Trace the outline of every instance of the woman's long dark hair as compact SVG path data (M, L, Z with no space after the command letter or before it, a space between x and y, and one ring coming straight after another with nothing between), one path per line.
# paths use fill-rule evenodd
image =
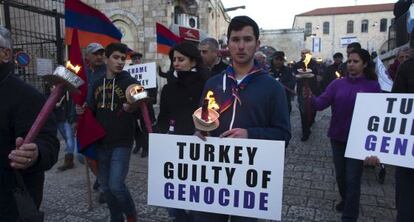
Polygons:
M205 66L203 61L199 50L196 45L190 42L185 41L176 45L170 50L169 55L170 60L171 64L170 69L174 71L173 65L173 61L174 51L180 52L180 53L189 58L190 58L190 61L195 61L196 63L195 67L193 68L196 68L197 72L201 74L203 79L206 80L209 76L209 72L207 68Z
M359 55L359 56L363 62L363 64L366 64L366 66L363 71L363 72L367 79L374 80L378 80L377 75L375 71L375 65L372 60L371 57L370 53L367 50L363 49L355 49L351 51L350 54L354 53Z
M179 52L190 59L191 61L195 61L196 63L195 69L196 67L197 71L198 69L202 69L205 67L201 56L200 52L196 46L192 43L184 41L176 45L172 48L171 49L169 53L169 57L172 65L173 61L174 51L178 51Z

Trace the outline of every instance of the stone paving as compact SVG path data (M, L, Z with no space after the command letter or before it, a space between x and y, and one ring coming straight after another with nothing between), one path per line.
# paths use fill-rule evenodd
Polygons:
M330 119L330 110L328 109L322 112L318 112L310 139L305 142L300 142L300 118L297 110L294 106L291 119L293 136L286 153L284 176L284 191L282 221L287 222L340 221L340 214L335 212L334 206L340 200L335 180L330 144L326 134ZM94 221L103 222L109 221L109 212L104 204L97 204L98 193L93 190L93 208L88 210L85 180L85 167L77 162L74 169L59 173L56 168L63 160L63 149L61 149L61 157L58 163L47 173L42 208L46 215L46 221L55 222L81 222ZM394 192L394 168L387 165L387 174L384 185L380 185L375 179L379 169L365 168L363 173L360 212L359 222L388 222L395 221ZM166 222L170 220L164 208L154 207L146 205L147 195L147 158L142 158L138 155L132 155L127 183L135 201L140 222ZM92 184L95 178L91 175Z

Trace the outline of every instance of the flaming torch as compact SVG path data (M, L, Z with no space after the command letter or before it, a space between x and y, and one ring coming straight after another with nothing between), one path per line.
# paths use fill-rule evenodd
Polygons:
M148 134L153 132L152 123L150 119L147 105L147 101L150 99L147 92L143 87L137 84L131 84L126 90L126 98L129 104L138 104L139 108L140 108Z
M80 71L81 66L74 66L68 61L66 65L66 68L62 66L58 66L52 74L45 75L43 78L51 84L56 86L55 88L51 93L48 99L42 108L31 128L26 136L24 140L24 144L31 143L36 137L41 129L44 125L48 117L54 108L57 102L62 96L64 89L74 92L79 92L77 88L85 82L78 76L75 74Z
M312 72L312 69L309 69L308 66L312 58L312 55L308 53L305 55L305 59L303 61L304 65L302 69L297 69L298 73L296 76L297 79L302 79L303 81L303 87L306 88L307 91L311 91L309 84L308 79L312 78L315 76ZM307 118L308 122L311 122L312 117L311 102L310 98L305 98L305 111L307 114Z
M196 110L193 114L193 119L195 127L199 130L206 136L208 132L216 129L219 125L219 121L218 119L220 115L217 111L219 108L218 104L215 101L214 94L212 91L208 91L203 101L202 107Z
M341 74L337 71L335 72L336 78L337 79L341 78Z
M303 60L303 64L304 64L302 68L297 70L300 73L296 75L296 78L301 78L299 79L306 78L310 78L314 77L314 74L312 73L312 69L310 69L308 68L308 64L309 64L312 58L312 55L308 53L305 55L305 59Z

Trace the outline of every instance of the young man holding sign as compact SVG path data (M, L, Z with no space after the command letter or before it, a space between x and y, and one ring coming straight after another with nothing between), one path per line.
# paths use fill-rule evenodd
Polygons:
M220 105L220 126L209 134L214 137L243 138L273 140L281 140L288 143L291 137L288 107L284 89L281 85L266 72L262 70L254 59L254 54L260 48L259 33L259 29L257 23L247 16L236 16L230 23L228 29L229 49L232 59L232 64L225 70L224 74L217 75L209 79L204 88L203 96L209 91L213 91L216 102ZM230 216L226 215L200 212L194 212L194 221L201 222L206 222L210 221L219 222L227 222ZM232 216L230 221L245 222L257 221L257 219L237 216ZM199 132L198 136L205 139Z

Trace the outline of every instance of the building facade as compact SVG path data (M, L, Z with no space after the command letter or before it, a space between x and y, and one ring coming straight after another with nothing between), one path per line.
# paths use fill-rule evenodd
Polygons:
M293 28L299 28L304 29L305 38L304 47L310 49L313 53L315 57L326 58L332 58L333 53L340 52L345 54L347 45L352 42L358 42L366 49L371 52L375 51L382 53L387 48L388 34L389 27L393 22L394 17L393 12L394 4L377 4L375 5L365 5L341 7L321 8L300 14L295 16Z
M121 31L123 35L122 42L126 44L132 49L144 54L144 61L165 60L165 56L157 54L156 45L156 31L155 26L156 22L161 23L180 36L180 29L184 27L186 30L190 30L197 33L197 40L201 40L206 37L213 37L222 40L230 20L220 0L82 0L86 3L102 11Z

